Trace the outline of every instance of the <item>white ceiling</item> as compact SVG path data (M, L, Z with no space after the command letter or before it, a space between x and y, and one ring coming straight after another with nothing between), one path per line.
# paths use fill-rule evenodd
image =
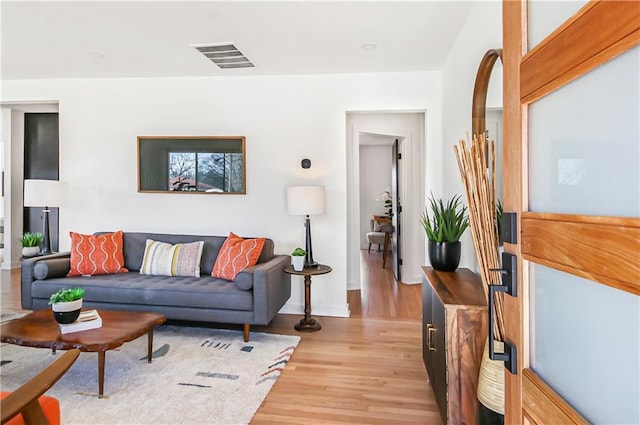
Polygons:
M43 1L0 1L1 22L1 79L124 77L210 76L387 72L440 70L472 4L465 1L379 1L375 2L293 1L276 2L218 1L173 2L165 1ZM255 68L221 70L189 45L231 41L255 64ZM361 49L364 43L375 43L375 50Z

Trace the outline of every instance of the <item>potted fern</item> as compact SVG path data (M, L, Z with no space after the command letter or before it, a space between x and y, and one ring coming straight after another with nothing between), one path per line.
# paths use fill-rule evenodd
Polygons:
M79 317L83 303L84 289L80 287L68 288L59 290L50 296L49 304L52 306L54 317L58 323L65 324L72 323Z
M429 207L431 216L426 210L422 215L420 220L428 239L428 253L431 264L434 269L442 271L453 271L458 267L461 254L461 244L459 240L469 225L467 210L466 206L462 204L460 195L457 195L445 201L442 198L435 200L432 194L429 200Z
M41 252L39 246L43 241L43 234L36 232L25 232L19 240L22 246L22 253L23 257L32 257L37 255Z

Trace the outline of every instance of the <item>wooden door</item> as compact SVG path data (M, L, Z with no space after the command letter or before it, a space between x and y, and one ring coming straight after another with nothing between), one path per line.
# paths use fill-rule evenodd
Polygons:
M591 1L557 22L557 27L538 41L528 40L535 20L549 19L532 2L504 0L503 5L504 123L504 209L518 214L518 240L516 244L505 243L505 250L518 256L518 297L504 296L506 336L517 348L517 374L506 373L506 400L505 423L640 423L638 376L639 376L640 256L639 123L640 1ZM607 141L596 128L602 123L614 137ZM562 379L563 368L577 370L577 378ZM556 354L553 360L541 365L542 351ZM584 101L582 95L595 92L593 99L604 99L605 107L597 100ZM608 323L604 329L589 329L602 320ZM548 7L566 5L573 2L546 2ZM586 192L576 195L577 186L586 186ZM540 341L547 334L557 335L555 339ZM614 320L618 313L630 320ZM556 312L564 314L565 320L556 319ZM595 119L589 114L604 109ZM551 106L552 102L564 103L564 107ZM537 188L546 181L550 188ZM588 368L583 365L589 358L592 362ZM621 138L628 144L618 147ZM622 390L618 396L609 394Z

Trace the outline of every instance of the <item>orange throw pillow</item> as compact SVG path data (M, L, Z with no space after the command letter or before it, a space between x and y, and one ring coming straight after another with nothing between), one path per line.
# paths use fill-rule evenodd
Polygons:
M90 275L111 274L116 273L129 272L124 266L123 243L123 231L99 235L85 235L73 232L70 232L71 239L70 270L67 277Z
M217 257L212 272L212 276L215 277L233 281L242 270L248 267L255 265L262 251L266 238L244 239L231 232L223 244Z

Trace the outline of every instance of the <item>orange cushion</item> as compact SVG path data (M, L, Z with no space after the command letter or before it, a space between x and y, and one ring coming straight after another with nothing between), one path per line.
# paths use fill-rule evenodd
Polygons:
M43 395L38 399L41 406L48 420L50 425L61 425L60 416L60 410L59 401L54 398L49 396ZM24 422L22 414L18 414L6 423L6 425L24 425ZM4 399L11 392L0 392L0 399Z
M255 265L262 251L266 238L244 239L231 232L223 244L217 257L212 272L212 276L229 280L235 280L236 276L245 268Z
M99 235L84 235L70 231L71 241L70 268L67 277L86 275L94 275L118 273L129 271L124 266L123 243L123 231Z

